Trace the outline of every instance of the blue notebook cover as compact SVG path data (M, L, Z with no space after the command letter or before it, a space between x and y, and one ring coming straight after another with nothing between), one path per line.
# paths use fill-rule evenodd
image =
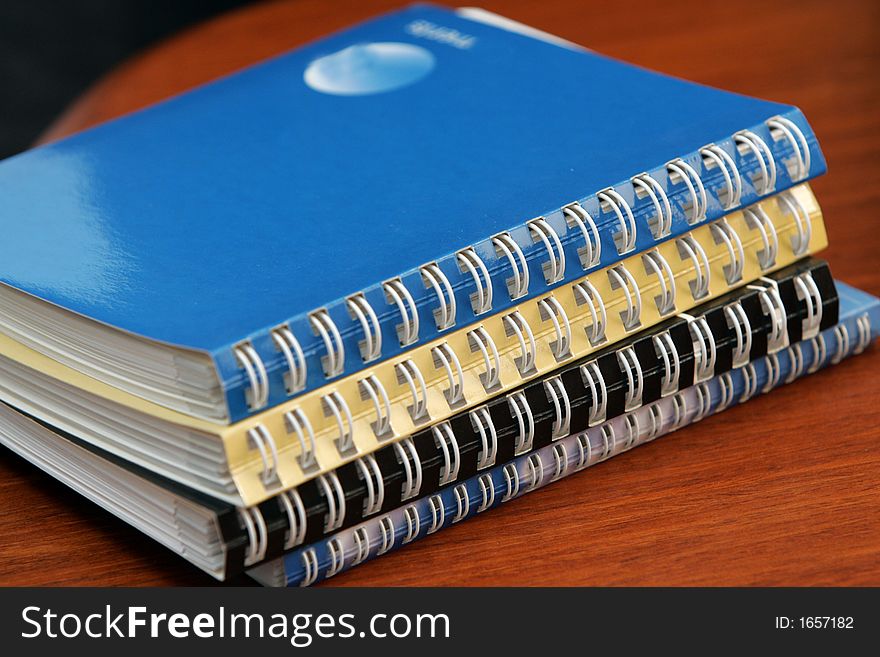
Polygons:
M455 485L448 486L434 495L423 497L405 506L411 510L405 513L398 509L309 545L292 550L276 561L256 569L272 569L274 564L282 568L286 586L309 585L431 534L582 469L579 436L572 436L556 442L567 447L555 452L553 446L548 446ZM700 410L684 407L681 425L686 425L737 404L860 352L880 335L880 300L869 294L835 280L840 297L840 320L836 326L824 331L816 338L798 343L799 359L793 358L794 350L790 348L752 362L750 366L736 369L703 383L705 406ZM591 465L630 448L618 449L617 444L625 444L621 435L612 441L613 447L604 454L602 425L582 433L593 447L585 463ZM632 446L642 444L648 440L637 440ZM257 580L266 581L258 573ZM644 413L646 406L636 412Z
M707 221L823 172L826 166L811 129L798 109L700 86L621 63L589 51L509 31L443 8L422 5L386 15L134 114L0 162L0 281L65 308L148 339L208 353L216 364L232 421L251 414L244 394L250 382L233 349L247 340L268 373L268 407L398 353L514 304L513 296L532 297ZM270 331L285 324L303 355L290 361L274 342ZM298 369L293 390L284 380L292 362Z

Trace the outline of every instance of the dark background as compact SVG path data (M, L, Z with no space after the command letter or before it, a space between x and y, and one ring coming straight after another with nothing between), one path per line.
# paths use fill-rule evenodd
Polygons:
M0 0L0 158L25 150L63 109L95 80L133 53L187 26L228 10L248 4L251 0Z

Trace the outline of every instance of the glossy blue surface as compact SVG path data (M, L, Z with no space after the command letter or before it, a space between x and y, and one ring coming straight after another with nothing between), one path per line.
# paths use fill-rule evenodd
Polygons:
M468 20L444 10L423 6L391 14L135 114L0 163L0 280L93 319L151 338L212 353L228 390L232 418L248 414L240 388L245 380L228 349L249 337L271 371L272 405L284 399L281 359L265 332L288 320L309 358L309 388L325 383L319 364L323 346L306 323L306 312L328 306L346 341L346 374L361 366L357 345L360 328L337 300L362 289L379 313L385 335L384 359L400 350L392 330L401 317L376 285L401 274L420 306L423 342L436 336L431 313L437 298L418 278L417 267L436 260L456 287L461 327L475 320L468 303L473 281L446 256L511 227L530 257L534 295L546 291L540 267L544 244L533 244L522 222L544 213L559 232L566 230L558 208L700 148L783 112L798 123L814 148L811 176L822 172L825 164L803 117L791 108L690 84L581 51L571 50ZM406 63L392 74L406 83L369 94L323 93L305 84L304 72L317 58L375 42L413 44L434 58ZM478 251L495 273L496 311L511 303L503 288L510 269L481 242ZM472 40L452 44L412 33L416 19L455 29ZM568 281L580 274L573 235L568 236ZM603 265L616 258L610 234L603 233ZM675 233L688 229L677 201ZM778 189L790 184L781 166ZM709 219L723 212L713 199ZM599 225L612 221L593 208ZM743 202L757 198L749 186ZM370 78L382 88L382 74ZM645 228L638 239L651 241Z

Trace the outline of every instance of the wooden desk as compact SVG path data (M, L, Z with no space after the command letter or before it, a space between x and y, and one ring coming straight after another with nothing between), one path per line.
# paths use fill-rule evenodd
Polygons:
M329 585L879 585L880 579L880 385L873 373L880 370L880 348L617 458L330 580ZM872 0L657 3L645 0L580 2L559 0L500 2L485 0L480 5L613 56L696 81L801 106L821 139L832 172L813 186L825 211L832 246L825 254L839 278L880 295L880 111L880 5ZM208 584L211 579L4 450L0 457L0 584ZM149 103L400 4L381 0L341 3L305 0L254 6L193 29L124 64L69 109L48 132L45 139L55 138Z

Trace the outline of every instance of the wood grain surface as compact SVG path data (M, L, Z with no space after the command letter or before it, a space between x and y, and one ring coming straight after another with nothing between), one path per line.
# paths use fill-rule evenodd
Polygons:
M878 405L880 348L638 449L332 579L331 585L880 585L880 409ZM831 172L813 185L825 212L831 246L825 254L838 278L880 295L880 111L880 4L872 0L692 2L522 0L506 2L485 1L480 5L615 57L685 78L802 107L821 141ZM3 449L0 465L0 584L123 585L211 584L212 579ZM255 5L183 33L118 68L71 107L44 136L50 140L148 104L402 3L378 0L338 3L306 0Z

